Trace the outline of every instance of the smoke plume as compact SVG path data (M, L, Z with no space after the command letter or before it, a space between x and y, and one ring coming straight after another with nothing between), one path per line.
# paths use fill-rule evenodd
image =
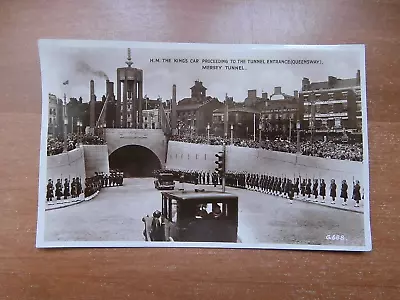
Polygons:
M96 76L96 77L103 78L108 80L109 78L106 73L100 70L96 70L91 67L91 66L84 62L81 61L77 63L76 68L77 72L84 74L88 74Z

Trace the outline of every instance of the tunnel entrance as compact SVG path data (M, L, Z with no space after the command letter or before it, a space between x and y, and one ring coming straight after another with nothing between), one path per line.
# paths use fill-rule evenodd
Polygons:
M111 153L109 157L109 164L110 170L119 170L123 172L125 177L152 177L155 170L161 169L161 163L156 154L149 149L145 147L137 145L128 145L122 147Z

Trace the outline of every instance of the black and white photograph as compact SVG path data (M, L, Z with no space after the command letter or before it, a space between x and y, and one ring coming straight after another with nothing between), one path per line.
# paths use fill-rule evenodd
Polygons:
M188 247L368 251L372 250L370 225L368 140L365 59L365 45L253 45L203 44L68 40L39 40L39 48L42 88L42 118L36 247L41 248L68 247Z

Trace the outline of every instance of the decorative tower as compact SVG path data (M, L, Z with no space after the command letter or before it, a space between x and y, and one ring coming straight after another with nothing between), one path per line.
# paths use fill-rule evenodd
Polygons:
M132 67L133 63L131 57L131 50L129 47L126 63L127 67L119 68L117 70L117 95L115 127L120 128L143 128L143 119L142 115L143 103L143 70ZM130 104L130 114L128 114L128 101ZM121 101L122 103L122 113L121 110Z

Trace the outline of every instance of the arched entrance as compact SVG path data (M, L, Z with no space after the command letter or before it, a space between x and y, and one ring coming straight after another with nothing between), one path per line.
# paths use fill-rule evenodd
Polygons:
M125 177L153 177L153 171L161 168L161 163L156 154L149 149L145 147L137 145L128 145L120 148L111 153L109 157L109 163L110 169L119 170L124 172Z

